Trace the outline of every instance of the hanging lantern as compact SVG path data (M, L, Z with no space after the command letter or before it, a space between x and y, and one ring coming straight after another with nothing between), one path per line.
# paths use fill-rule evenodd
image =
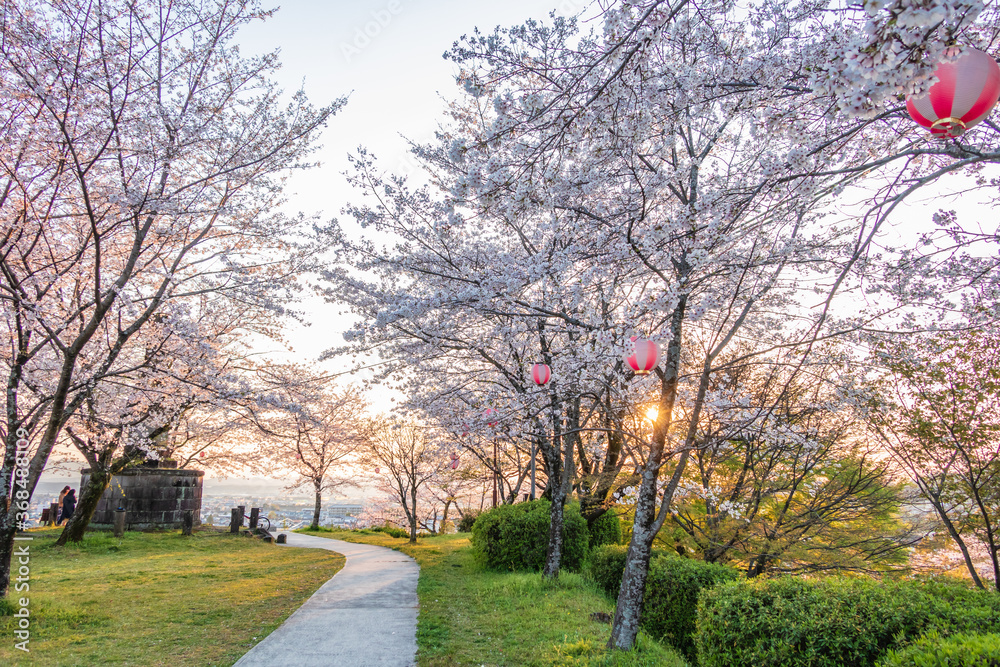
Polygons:
M300 453L296 453L295 456L296 459L300 459L302 458Z
M532 378L536 385L543 386L549 382L551 378L551 371L549 365L537 363L532 366Z
M488 426L495 427L497 424L496 417L497 419L497 410L491 408L487 408L484 412L484 416L487 420Z
M379 467L375 467L374 471L377 475L378 474L380 473L380 469Z
M629 367L638 375L643 375L647 374L657 365L658 359L659 349L657 344L651 340L632 337L625 355L625 360Z
M204 452L200 452L199 456L201 457L205 457L206 455L207 454L203 451Z
M934 72L939 81L931 86L927 94L921 97L908 96L906 101L909 114L917 123L929 129L932 135L949 138L958 137L970 128L984 120L991 112L1000 97L1000 68L991 56L974 48L965 48L962 55L953 62L940 64Z
M451 468L456 470L459 463L459 455L453 452L450 456L451 456Z

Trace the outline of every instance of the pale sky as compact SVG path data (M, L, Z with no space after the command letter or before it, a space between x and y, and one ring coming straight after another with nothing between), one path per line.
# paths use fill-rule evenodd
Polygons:
M350 199L359 199L344 182L348 154L363 146L376 156L385 171L404 175L415 171L406 149L405 137L419 142L431 140L445 109L445 100L456 98L455 65L441 56L462 34L471 34L476 27L488 34L496 25L515 26L530 18L547 21L551 11L570 16L590 6L590 0L506 0L502 2L473 2L466 0L338 0L332 2L289 0L270 20L244 28L238 41L246 54L261 53L278 48L283 66L278 79L288 93L303 85L308 96L315 104L324 104L340 96L349 95L347 106L331 120L321 139L320 168L297 174L288 187L291 211L321 212L324 218L337 217L349 223L339 212ZM309 329L293 328L288 332L296 361L310 362L326 348L341 342L341 334L354 318L337 318L337 308L315 300L306 305L313 325ZM375 398L377 411L391 407ZM336 370L330 363L323 369Z

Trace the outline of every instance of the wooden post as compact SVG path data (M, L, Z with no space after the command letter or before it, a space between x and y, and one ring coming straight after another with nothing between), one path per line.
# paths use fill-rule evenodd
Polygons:
M182 534L186 536L192 535L193 527L193 510L187 510L184 512L183 519Z
M59 519L60 505L57 501L50 504L49 522L50 521L49 525L54 526L58 525Z
M249 529L252 531L256 529L258 525L260 510L261 508L255 507L251 508L249 522Z
M241 507L236 507L231 509L231 516L230 533L238 533L241 526L242 526L243 508Z
M124 535L125 527L126 511L122 508L117 508L114 513L114 518L113 531L114 537L120 538Z
M50 518L50 509L51 508L47 507L42 509L42 514L40 520L41 525L45 526L49 524Z

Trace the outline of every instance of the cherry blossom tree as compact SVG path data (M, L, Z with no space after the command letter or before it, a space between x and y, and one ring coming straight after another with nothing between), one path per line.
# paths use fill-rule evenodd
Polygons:
M997 490L1000 479L1000 423L996 417L1000 408L1000 340L995 329L925 335L905 341L884 341L875 350L877 362L886 371L882 381L882 398L874 403L868 423L905 475L914 483L938 517L961 556L966 569L977 587L1000 589L1000 513ZM977 554L988 565L981 574Z
M314 508L311 529L319 528L323 494L356 485L351 465L368 444L369 432L366 402L356 389L348 387L337 391L312 378L303 369L295 366L269 368L266 381L273 386L264 390L258 400L251 419L263 434L256 452L259 458L268 462L275 469L285 471L295 477L289 489L311 486L314 494Z
M409 543L416 543L418 527L420 523L420 510L418 500L423 492L431 485L432 481L450 462L441 434L416 423L377 417L370 424L368 440L359 453L359 463L371 474L376 476L378 488L391 498L395 506L402 509L409 527Z
M130 341L169 301L222 292L280 313L296 292L295 275L309 267L319 248L307 238L310 221L279 214L283 174L306 165L318 132L344 101L314 109L300 91L286 102L270 77L278 64L274 54L244 59L232 44L233 36L242 24L268 16L249 0L206 7L198 3L112 2L6 3L2 11L0 96L6 101L0 111L2 179L0 191L0 291L9 343L2 356L8 385L5 400L3 494L11 499L17 432L28 432L32 454L28 476L18 478L19 490L31 493L64 426L115 364ZM16 514L7 503L0 508L0 593L6 593Z

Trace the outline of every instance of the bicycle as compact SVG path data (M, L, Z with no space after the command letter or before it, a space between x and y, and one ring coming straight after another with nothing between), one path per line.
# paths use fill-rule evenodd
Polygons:
M269 519L265 516L259 514L256 529L260 529L269 533L270 533L271 529L271 523ZM251 516L244 514L244 518L247 522L249 527Z

